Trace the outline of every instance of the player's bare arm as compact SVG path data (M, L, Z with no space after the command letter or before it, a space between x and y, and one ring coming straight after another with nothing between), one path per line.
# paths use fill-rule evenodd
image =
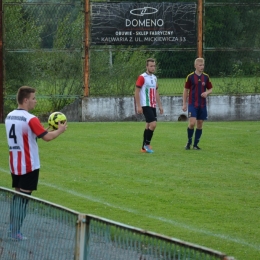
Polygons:
M185 113L187 110L187 99L189 91L188 89L184 88L183 95L183 105L182 109Z
M205 98L210 94L212 93L212 89L213 88L209 89L201 94L201 97Z
M163 112L163 108L161 103L160 96L158 90L156 92L156 101L158 105L160 113L161 114L163 114L164 110Z
M136 87L135 92L135 99L137 112L138 114L142 114L143 112L140 102L140 90L142 90L138 87Z
M54 139L60 135L61 134L65 132L67 128L67 122L66 122L63 124L59 122L58 123L58 129L56 130L51 131L47 133L47 134L42 137L43 140L48 142L49 141L53 140Z

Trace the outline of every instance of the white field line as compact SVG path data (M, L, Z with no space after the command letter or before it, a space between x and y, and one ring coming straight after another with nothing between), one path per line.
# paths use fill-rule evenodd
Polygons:
M118 206L107 202L103 200L96 197L92 197L91 195L87 195L79 193L75 191L65 189L58 186L41 181L39 181L41 185L42 185L64 192L62 193L67 193L76 196L93 202L102 204L112 208L118 209L124 211L137 215L161 221L162 222L168 223L174 226L188 230L197 233L201 233L208 236L214 237L231 242L250 247L258 251L260 251L260 245L253 244L249 243L242 239L240 239L234 238L228 235L215 233L208 230L200 229L194 227L183 223L157 216L144 214L136 210L129 208ZM10 172L0 167L0 171L6 173L10 174Z
M43 182L40 182L41 184L73 195L82 198L86 199L90 201L98 203L114 208L131 213L144 217L145 217L161 221L162 222L168 223L174 226L175 226L192 231L196 233L200 233L213 237L220 238L220 239L250 247L260 251L260 245L256 245L252 244L249 243L244 240L230 237L230 236L222 234L217 234L207 230L199 229L196 228L186 224L161 217L157 216L144 214L136 210L129 208L119 206L115 205L112 204L92 196L79 193L75 191L64 189L52 184L47 183Z
M242 130L238 127L233 127L219 126L214 124L208 125L205 124L205 127L212 128L216 128L229 130L240 131ZM254 132L258 130L250 130L246 129L243 131L248 132ZM203 126L204 128L204 125Z

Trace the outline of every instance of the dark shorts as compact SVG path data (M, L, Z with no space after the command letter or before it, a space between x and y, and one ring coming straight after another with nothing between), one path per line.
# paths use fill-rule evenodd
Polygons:
M12 187L15 188L20 188L26 190L37 190L38 181L39 177L39 169L37 169L29 173L22 175L17 175L11 174L12 178Z
M207 110L206 106L204 107L197 107L197 108L192 105L189 105L188 108L188 118L193 117L194 117L198 120L207 120Z
M144 106L143 108L142 106L144 116L146 120L147 123L150 123L154 121L157 121L157 117L156 108L153 108L148 106Z

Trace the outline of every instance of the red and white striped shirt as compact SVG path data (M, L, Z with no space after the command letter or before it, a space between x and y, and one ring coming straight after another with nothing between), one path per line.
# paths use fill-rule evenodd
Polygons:
M9 164L11 173L17 175L22 175L33 171L40 168L40 162L37 141L37 137L40 138L44 136L47 132L43 127L37 117L22 109L18 109L13 111L8 114L5 120L5 124L8 143L9 149Z
M140 88L141 88L140 93L140 104L142 107L145 106L149 106L155 108L156 106L156 90L158 87L157 82L157 78L154 74L150 75L146 73L142 73L138 78L136 82L136 86Z

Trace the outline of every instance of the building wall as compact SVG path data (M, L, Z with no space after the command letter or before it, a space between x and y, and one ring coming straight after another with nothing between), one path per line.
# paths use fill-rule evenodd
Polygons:
M135 110L134 97L106 97L102 98L86 97L80 102L76 101L78 105L73 104L63 109L68 118L68 121L80 121L84 122L93 121L134 121L143 120L143 116L139 115L136 115ZM212 95L207 98L208 106L208 120L213 121L223 121L256 120L260 120L260 95L232 96L216 96ZM182 97L161 96L161 100L164 110L163 116L158 113L158 121L172 121L185 120L187 117L187 112L182 112Z

